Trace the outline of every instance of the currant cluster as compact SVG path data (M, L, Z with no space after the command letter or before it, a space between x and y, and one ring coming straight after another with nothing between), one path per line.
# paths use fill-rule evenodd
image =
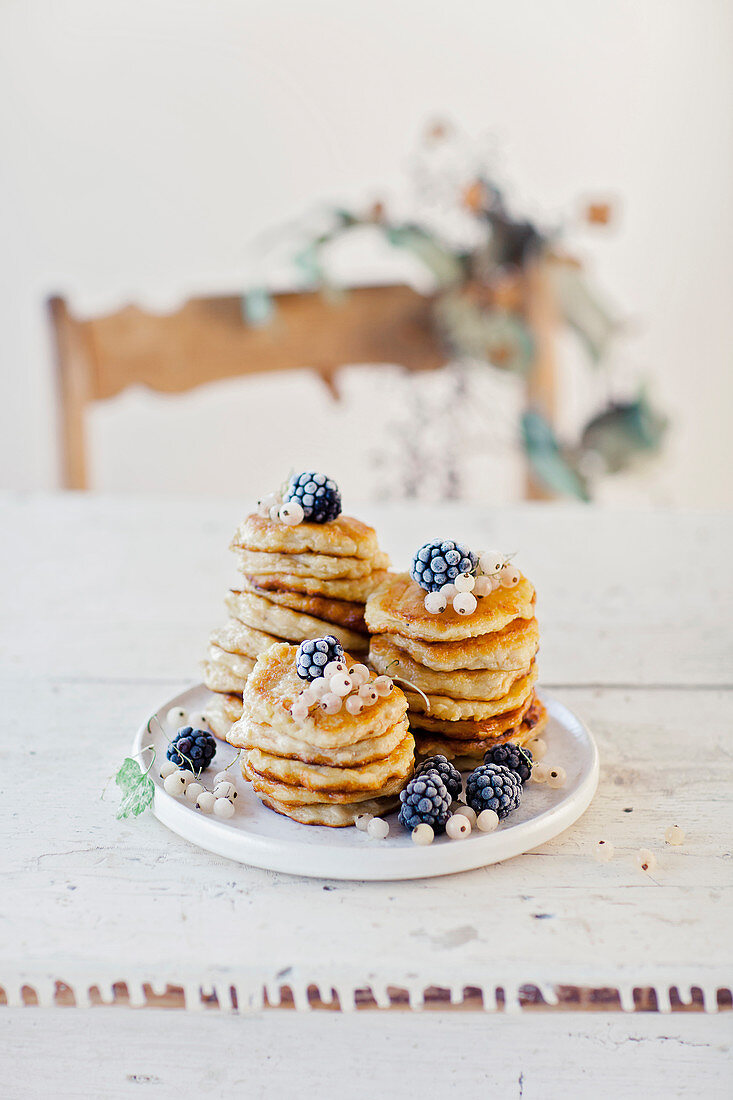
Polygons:
M459 615L471 615L476 611L479 598L487 596L500 587L514 588L522 578L520 572L506 560L505 556L495 551L486 551L476 554L463 545L452 540L435 540L420 547L413 557L411 575L427 592L424 602L425 609L431 614L442 614L450 604Z
M172 727L181 726L176 734L169 742L166 759L158 770L166 792L175 797L184 797L202 812L226 819L232 817L235 811L234 803L238 796L237 788L224 770L214 776L212 789L208 790L200 780L201 775L208 769L217 751L216 742L212 734L199 728L207 722L201 713L189 714L182 708L174 707L167 712L166 720Z
M322 667L320 675L313 675L308 686L293 702L290 712L293 719L299 722L304 721L312 707L317 706L325 713L331 715L338 713L343 705L348 713L355 716L361 714L364 709L374 705L380 697L386 697L392 692L394 685L388 676L377 676L373 681L367 665L357 664L348 667L342 656L338 657ZM309 643L301 643L296 658L296 667L300 668L300 650Z

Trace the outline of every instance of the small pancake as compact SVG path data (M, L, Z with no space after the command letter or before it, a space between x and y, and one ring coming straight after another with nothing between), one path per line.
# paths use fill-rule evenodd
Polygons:
M255 513L248 516L238 527L231 544L231 549L286 554L314 553L327 555L373 559L379 551L376 533L373 528L352 517L341 515L334 520L321 524L303 522L293 527Z
M363 653L368 646L368 639L363 635L274 603L264 597L241 591L230 606L236 606L236 617L249 626L288 641L299 642L308 639L315 639L331 634L347 649Z
M227 734L233 723L241 717L242 706L241 695L217 693L212 696L211 701L207 704L204 714L210 729L215 736L222 740L226 740Z
M519 724L532 704L533 696L529 696L522 705L502 714L480 720L468 719L449 720L418 712L408 712L411 729L417 728L451 739L472 741L496 737Z
M529 667L502 672L481 670L469 671L461 669L450 672L436 672L417 663L406 653L395 646L388 635L377 635L372 637L369 653L369 662L376 671L410 683L427 694L448 695L452 698L489 701L506 695L515 681L528 673Z
M487 701L462 699L458 700L445 696L427 694L429 707L421 696L413 693L408 689L404 689L411 713L425 713L451 721L459 719L471 718L478 719L489 718L520 706L531 694L537 678L537 672L533 667L528 674L514 682L509 691L503 696L495 700Z
M305 743L318 747L341 747L380 736L402 719L407 709L407 702L403 693L395 686L388 696L379 698L375 704L358 715L351 715L344 706L337 714L329 715L318 708L313 709L302 722L295 723L290 713L291 705L308 684L297 675L295 664L296 647L283 643L274 645L259 657L248 679L244 693L242 718L231 729L227 740L238 746L246 743L248 722L265 722L278 731L288 735L301 737ZM346 663L352 663L351 655L345 654Z
M272 810L301 824L337 828L351 826L361 814L369 814L373 816L382 816L396 809L399 805L399 799L396 795L345 804L318 803L305 806L297 806L279 801L266 795L260 795L262 803Z
M259 795L266 795L282 803L295 806L323 803L334 804L350 804L375 798L399 794L405 785L408 777L412 772L412 767L407 775L394 777L386 782L377 790L356 792L328 791L312 791L297 785L286 784L262 775L253 768L251 763L248 759L244 771Z
M242 655L255 659L273 644L282 640L270 634L247 625L240 620L236 615L236 603L228 597L226 603L227 607L235 616L227 621L225 625L212 632L210 636L210 642L228 652Z
M340 600L364 602L374 590L382 584L389 574L384 570L377 570L365 577L356 579L327 580L314 577L296 577L282 573L260 574L256 577L246 577L260 589L277 592L294 592Z
M364 616L371 633L397 634L429 642L447 642L476 637L501 630L516 618L534 618L534 587L523 576L514 588L499 588L480 600L474 614L462 616L449 606L443 614L430 614L424 607L426 592L406 572L390 575L368 599Z
M528 619L516 618L501 630L475 638L449 642L438 642L430 643L396 634L388 635L393 644L406 652L418 663L437 672L450 672L457 669L499 671L527 667L535 656L539 647L539 628L536 618Z
M364 739L351 746L320 748L307 744L298 737L275 731L272 727L264 723L247 722L244 748L258 748L277 756L312 764L322 764L334 767L351 767L374 762L389 756L402 741L409 729L406 717L379 737ZM236 717L241 717L242 703L238 700L239 712Z
M398 746L386 757L368 764L357 765L350 767L333 767L325 765L310 764L279 757L256 748L247 750L247 763L249 768L267 779L317 792L344 793L362 791L378 793L388 782L396 777L404 778L411 773L414 763L414 739L409 730Z
M251 658L237 654L230 653L213 644L209 647L209 659L202 662L204 684L212 691L226 693L236 693L243 692L248 677L255 665L255 661Z
M454 763L461 770L466 770L473 767L482 762L484 754L492 747L510 741L521 745L532 737L531 732L525 736L514 733L510 735L503 735L491 741L453 741L448 738L441 738L431 734L420 735L418 730L416 745L418 759L436 755L443 755Z
M253 595L267 598L272 602L312 616L334 625L339 625L361 634L368 634L364 618L364 602L354 602L304 594L295 592L269 590L260 586L254 581L244 577L243 589Z
M517 744L522 745L541 735L547 723L547 713L543 705L539 700L535 700L519 725L508 729L505 733L487 739L469 740L456 740L415 728L416 750L420 757L424 757L441 754L454 761L457 766L475 766L476 762L482 760L487 750L496 745L510 741Z
M336 579L355 579L367 577L375 570L384 570L389 563L389 559L381 553L370 559L331 556L320 554L279 554L255 551L237 550L235 553L241 570L245 575L252 576L280 573L290 576L306 577L331 580Z

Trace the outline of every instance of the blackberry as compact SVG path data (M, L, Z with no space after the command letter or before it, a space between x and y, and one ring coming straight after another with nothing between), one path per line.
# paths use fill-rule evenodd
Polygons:
M494 747L486 752L483 759L485 764L492 764L503 765L517 774L523 785L530 779L532 768L532 752L511 741Z
M451 582L461 573L473 573L477 566L479 558L463 544L450 540L436 539L421 546L416 552L413 558L410 571L413 578L422 588L430 592L438 591L442 586Z
M522 784L518 775L506 766L490 763L486 763L479 766L469 775L466 786L466 802L477 814L486 809L493 809L500 819L505 817L519 806L522 794Z
M337 484L325 475L321 473L311 471L292 475L282 503L297 500L303 508L305 521L321 524L337 519L341 512L341 497Z
M343 660L344 650L338 639L333 636L325 636L318 639L304 641L299 645L296 656L296 669L299 677L306 680L314 680L322 676L325 666L333 661Z
M414 773L416 777L435 771L442 779L452 799L456 801L462 790L462 776L456 767L443 755L436 755L426 759L418 765Z
M210 765L217 751L216 739L211 734L188 726L179 730L175 737L170 741L167 753L167 759L173 762L179 769L193 771L197 776Z
M435 832L442 832L450 815L451 796L443 780L438 772L432 771L419 776L414 776L400 794L401 805L398 820L406 829L411 830L421 823L429 824Z

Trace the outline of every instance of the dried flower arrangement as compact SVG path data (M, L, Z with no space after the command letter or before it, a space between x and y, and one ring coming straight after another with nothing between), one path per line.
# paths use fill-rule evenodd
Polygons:
M416 190L461 230L456 234L435 225L432 218L406 219L391 214L384 202L374 203L367 211L332 210L327 225L313 232L294 260L309 284L330 293L336 289L327 271L327 247L350 232L367 226L377 230L389 245L415 256L430 275L432 319L449 363L456 399L441 407L445 418L468 389L468 365L478 363L520 376L525 381L526 401L518 431L535 485L548 492L589 501L598 477L626 470L641 456L658 452L667 427L667 419L654 408L643 386L632 399L609 399L581 428L575 440L560 440L553 425L555 343L560 329L568 326L580 339L589 366L607 372L607 391L613 387L608 349L621 327L601 297L592 288L580 263L562 247L562 228L549 230L511 213L503 193L485 167L476 168L476 152L455 156L456 131L442 123L430 127L415 166ZM398 432L406 450L396 465L404 471L404 493L409 496L418 469L424 472L426 458L417 432ZM266 323L274 312L273 301L261 287L244 295L244 314L251 322ZM455 494L460 479L457 446L442 454L440 474L443 493ZM605 225L611 220L611 206L595 201L584 212L588 224ZM426 151L441 149L443 168L430 167L425 160ZM425 423L425 409L414 412ZM462 426L455 439L467 436Z

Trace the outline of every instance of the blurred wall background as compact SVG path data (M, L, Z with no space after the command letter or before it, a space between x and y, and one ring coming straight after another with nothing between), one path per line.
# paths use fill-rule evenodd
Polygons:
M733 6L725 0L515 0L465 0L450 4L421 0L267 0L128 0L2 1L0 13L0 485L14 488L53 487L57 477L53 372L43 301L52 291L66 294L81 311L107 310L134 299L163 309L193 293L238 291L249 276L246 243L262 229L299 215L321 200L366 201L399 191L415 139L436 114L454 120L471 136L494 135L499 173L522 210L552 222L590 195L618 198L618 221L610 230L577 230L572 241L631 326L618 351L621 373L644 375L673 423L663 456L652 470L606 483L601 500L707 506L732 504L733 314ZM439 376L406 381L395 371L349 372L344 379L345 402L336 409L318 381L306 375L222 383L172 399L135 391L92 414L93 482L103 487L251 493L301 461L333 468L352 495L372 495L374 448L389 448L417 384L426 402L442 402ZM476 494L500 501L520 494L522 466L507 444L476 459ZM346 278L411 275L394 256L373 255L367 246L337 258ZM479 397L511 424L518 401L511 381L478 379ZM590 383L563 378L566 426L598 397Z

